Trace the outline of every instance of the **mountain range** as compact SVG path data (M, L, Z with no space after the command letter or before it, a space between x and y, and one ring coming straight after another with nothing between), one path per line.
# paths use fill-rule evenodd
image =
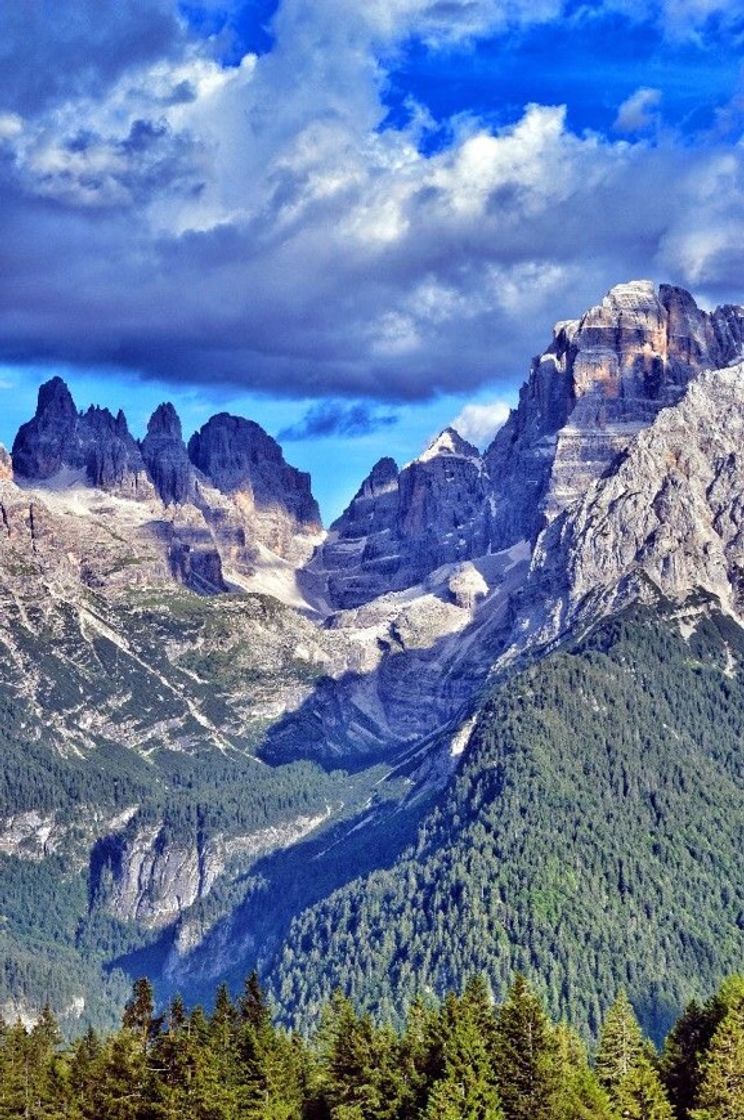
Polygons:
M557 1013L591 1034L619 987L628 987L648 1029L659 1037L685 1004L741 964L744 941L742 881L744 638L744 306L702 310L683 289L640 281L619 285L577 320L557 323L546 351L533 360L517 406L484 453L449 427L407 466L382 456L340 517L324 532L309 476L289 465L276 441L250 420L219 413L186 441L173 405L161 404L138 442L123 415L93 406L81 412L60 377L41 386L36 413L0 457L0 740L4 760L0 798L0 999L7 1013L31 1018L48 999L70 1029L115 1018L132 974L149 973L163 996L177 988L196 998L256 965L298 1023L308 1024L335 984L372 1011L400 1017L416 992L443 991L481 968L503 992L517 967L529 973Z

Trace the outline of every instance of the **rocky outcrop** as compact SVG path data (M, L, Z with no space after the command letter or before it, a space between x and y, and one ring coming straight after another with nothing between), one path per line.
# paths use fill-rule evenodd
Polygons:
M312 563L311 571L324 576L327 598L336 607L344 609L359 606L381 594L411 586L442 565L484 555L489 549L491 508L490 499L491 486L478 451L449 427L438 436L421 456L398 472L393 459L380 459L344 513L334 524Z
M634 600L659 593L673 600L682 600L699 591L714 597L730 615L744 620L744 363L727 369L704 373L691 382L679 403L662 411L648 428L637 434L622 459L608 475L591 485L583 499L555 518L539 536L530 573L519 603L514 638L516 647L543 645Z
M277 849L291 846L312 832L327 820L331 812L330 807L315 815L302 815L246 834L234 835L215 834L206 840L197 835L170 835L168 827L160 821L145 825L134 822L132 827L105 837L92 849L90 867L90 890L93 904L104 906L111 914L124 921L137 921L149 927L163 926L183 914L196 902L206 897L220 879L243 871L260 856ZM190 947L186 926L180 926L179 950L184 953Z
M172 403L161 404L151 416L145 437L139 444L130 436L125 417L95 406L80 414L66 385L59 377L41 386L36 416L19 430L14 446L17 480L26 488L35 486L59 495L75 490L81 507L88 504L80 488L89 487L148 504L153 538L166 548L167 569L173 578L196 590L211 593L228 589L223 572L226 565L239 585L249 587L261 566L275 572L282 569L282 578L273 582L290 588L289 597L304 601L293 577L284 575L284 567L299 568L310 556L321 530L319 510L311 491L309 476L286 463L279 445L253 422L222 413L212 418L190 441L191 458L184 442L180 420ZM10 461L0 458L0 480L13 477Z
M119 491L131 497L149 497L152 492L148 484L143 460L136 442L130 434L122 411L115 416L106 408L91 407L84 413L78 412L68 387L61 378L55 377L40 387L35 417L20 428L13 445L13 468L17 476L30 482L42 482L50 479L65 469L82 474L90 485L106 490Z
M12 480L13 476L13 467L11 457L6 448L0 443L0 482L5 481Z
M678 401L690 379L705 369L729 365L742 355L744 344L744 307L725 306L708 313L698 308L693 298L684 289L663 285L657 291L650 281L638 281L614 287L599 305L586 312L580 320L557 323L550 348L534 360L528 381L521 390L519 403L484 456L495 490L492 547L505 548L523 538L534 539L546 518L550 519L583 494L589 484L604 473L637 432L649 424L662 407Z
M195 489L194 474L183 439L180 419L173 405L168 402L159 405L148 422L147 434L141 443L141 453L150 477L161 500L167 505L185 503L193 498Z
M386 591L412 586L442 563L466 560L511 548L524 539L533 543L544 524L581 497L592 482L603 475L662 408L679 400L690 380L703 370L729 365L744 353L744 307L724 306L708 314L681 288L636 281L614 287L599 305L588 310L579 320L556 323L552 345L534 361L517 406L483 457L451 431L444 433L425 454L398 473L392 460L381 459L332 529L309 569L324 578L328 602L337 609L357 606Z
M312 494L309 474L302 472L286 463L280 446L255 422L221 412L213 417L189 440L188 454L191 461L217 489L226 494L241 492L249 494L257 511L280 508L301 528L316 532L320 526L319 508Z

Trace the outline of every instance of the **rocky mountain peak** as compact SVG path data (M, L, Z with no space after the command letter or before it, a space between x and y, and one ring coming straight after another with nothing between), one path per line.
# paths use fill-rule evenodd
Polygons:
M170 401L159 405L150 418L145 438L141 441L140 450L150 478L161 500L167 505L184 503L193 496L195 482L193 469L182 436L181 420Z
M744 353L744 310L730 306L709 313L699 308L690 293L665 284L657 290L651 281L639 280L617 286L578 320L557 323L549 349L533 360L529 378L520 393L519 403L485 454L487 467L498 488L493 527L493 548L506 548L523 538L534 539L542 524L580 497L590 483L604 473L638 431L650 424L660 409L679 400L688 382L704 369L728 366Z
M744 363L703 373L692 381L676 404L660 411L652 423L635 437L613 469L589 486L583 498L551 521L537 539L523 612L530 625L523 624L520 632L538 645L612 611L650 590L678 601L702 590L715 597L732 617L744 618L742 579L744 516L741 497L743 487L741 449L744 432Z
M354 499L377 497L383 493L397 489L399 470L398 465L392 457L384 457L376 462L369 474L362 484Z
M440 455L458 455L467 458L480 458L479 450L467 441L452 427L446 427L428 446L420 457L420 461L427 461Z
M47 382L41 385L38 393L37 406L35 417L38 420L44 419L50 422L68 422L74 420L77 416L77 410L69 388L62 378L55 376Z
M325 577L328 601L339 607L356 607L385 592L398 590L415 584L438 567L485 554L489 546L491 511L488 480L478 451L451 428L443 430L420 457L399 471L391 458L380 459L343 514L333 524L328 538L316 555L310 568Z
M148 420L147 434L156 437L165 437L178 441L182 441L182 425L176 409L171 402L164 402L159 405Z
M54 377L40 387L35 416L18 430L13 446L13 467L18 476L32 482L45 481L64 469L81 473L90 485L109 490L117 490L140 497L144 481L144 466L137 444L130 434L123 411L114 417L108 409L92 406L84 413L79 413L68 387L60 377Z
M212 417L189 441L188 454L193 465L207 477L217 489L226 494L245 492L258 510L284 509L299 527L316 530L320 525L319 508L312 494L310 475L300 471L286 462L280 445L254 421L220 412Z

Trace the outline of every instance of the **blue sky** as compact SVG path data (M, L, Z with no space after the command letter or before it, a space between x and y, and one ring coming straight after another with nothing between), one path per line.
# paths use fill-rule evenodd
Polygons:
M514 401L532 355L549 343L551 322L579 314L616 282L642 277L684 284L706 305L744 299L744 89L742 85L744 3L713 0L606 0L587 4L555 0L207 0L178 6L171 0L123 0L109 10L90 0L60 0L55 6L6 4L0 17L0 439L10 443L18 423L30 416L38 384L54 371L65 375L78 402L123 406L138 436L155 404L172 398L188 433L221 408L251 416L274 434L288 431L287 459L310 471L327 520L338 513L380 454L407 461L442 427L459 416L465 435L484 441Z

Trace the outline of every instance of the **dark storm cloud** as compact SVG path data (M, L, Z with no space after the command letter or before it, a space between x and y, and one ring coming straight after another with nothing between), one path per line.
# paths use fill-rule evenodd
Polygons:
M284 0L276 20L276 46L261 58L227 70L186 40L166 4L60 5L73 21L67 41L58 23L46 30L33 16L36 64L49 57L49 80L0 73L0 360L23 362L57 360L99 367L112 365L169 381L231 385L278 394L415 401L443 391L465 392L492 378L520 378L557 318L575 316L617 282L643 276L683 283L707 298L739 298L744 262L744 151L734 146L631 143L571 132L560 109L530 106L514 124L495 133L473 121L457 122L449 147L426 158L417 151L415 120L399 132L378 128L384 116L374 44L409 32L416 4L371 1L358 8L340 0ZM297 430L306 438L332 432L361 433L380 416L334 405L330 411L312 410ZM90 65L75 68L71 59L91 35ZM17 5L6 31L22 47ZM497 6L470 4L470 24ZM87 27L94 11L102 13L100 27ZM120 42L116 60L102 57Z
M280 442L324 438L332 436L359 437L367 435L396 423L398 419L396 415L389 413L377 414L368 406L364 404L347 405L331 401L324 401L309 408L299 422L280 431L277 438Z
M169 0L116 0L112 3L98 0L9 0L0 6L0 72L2 76L2 110L33 114L60 99L88 95L101 95L110 84L132 67L173 54L183 41L183 31L177 18L175 5Z

